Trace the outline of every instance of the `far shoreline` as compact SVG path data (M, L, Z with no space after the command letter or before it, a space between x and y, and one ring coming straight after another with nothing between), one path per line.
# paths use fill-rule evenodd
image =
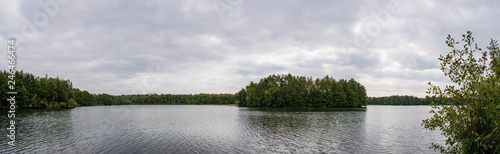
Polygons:
M164 104L158 103L160 104L125 104L105 105L101 104L89 106L83 106L79 105L72 108L24 108L21 110L50 110L67 109L71 109L79 107L83 107L104 106L116 106L137 105L206 105L227 106L243 107L250 108L260 108L279 109L367 109L368 106L433 106L431 105L391 105L373 104L360 107L317 107L299 106L295 107L291 106L285 107L268 107L270 106L258 107L239 106L236 104L177 104L179 103L173 104ZM6 109L0 109L0 111L9 111Z

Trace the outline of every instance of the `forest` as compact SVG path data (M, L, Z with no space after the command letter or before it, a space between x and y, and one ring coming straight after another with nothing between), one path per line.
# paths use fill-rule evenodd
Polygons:
M261 79L259 83L250 82L250 84L235 94L237 106L260 107L340 107L361 107L367 105L367 97L365 87L353 79L347 80L344 79L336 80L326 75L323 79L301 76L293 76L290 74L285 75L271 75L266 78Z
M444 102L448 102L452 99L446 98L438 98L435 96L423 98L419 98L415 96L410 96L406 95L402 96L396 95L392 95L394 96L374 97L368 97L367 101L368 101L367 105L425 105L440 104L444 104ZM458 104L462 104L462 105L466 104L465 102L461 102Z
M189 94L179 95L166 94L124 95L117 96L106 94L93 94L73 87L72 82L58 77L54 78L46 76L44 77L36 77L32 74L21 71L14 72L15 90L7 90L10 73L4 70L0 72L0 99L5 100L9 97L7 92L14 91L18 93L15 95L16 101L16 108L34 108L44 109L71 108L77 106L111 105L149 104L234 104L235 98L233 94L197 94L193 95ZM1 105L0 109L7 109L10 105L8 101L1 101Z
M21 71L16 71L14 79L16 88L16 102L17 108L47 108L51 109L56 108L71 108L77 106L114 105L151 104L235 104L235 101L239 106L260 107L359 107L369 105L429 105L436 98L420 98L413 96L403 96L367 97L365 88L353 79L347 80L342 79L336 80L327 76L321 79L314 79L310 77L286 75L271 75L266 78L261 79L259 83L252 82L245 88L234 94L146 94L124 95L117 96L108 94L95 94L73 87L72 82L58 77L54 78L46 76L44 77L37 77L32 74ZM1 71L0 80L1 87L8 87L7 83L9 74L7 71ZM0 88L0 98L4 100L8 98L8 88ZM8 101L2 101L0 109L5 109L9 107Z
M367 104L370 105L426 105L439 104L443 104L443 102L447 102L451 100L452 99L446 98L438 98L434 96L430 97L423 98L419 98L415 96L410 96L406 95L402 96L396 95L392 95L394 96L374 97L368 97L367 100ZM460 104L465 104L465 102L461 102Z
M406 95L404 96L392 95L394 96L376 97L368 97L367 102L368 100L368 105L428 105L432 103L432 99L428 98L419 98L414 96L410 96Z

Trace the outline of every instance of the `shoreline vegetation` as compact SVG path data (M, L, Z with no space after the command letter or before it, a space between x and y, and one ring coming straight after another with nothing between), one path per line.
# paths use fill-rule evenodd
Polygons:
M58 77L54 78L46 76L44 77L36 77L32 74L21 71L15 71L13 79L15 82L15 90L9 90L6 88L0 88L0 98L4 100L8 99L7 91L13 91L17 92L16 96L16 109L48 109L71 108L79 106L120 105L146 105L187 104L193 105L212 104L235 104L234 94L179 94L175 95L171 94L158 94L126 95L120 95L118 96L106 94L92 94L87 91L74 88L71 81L63 79ZM0 86L4 87L8 87L7 82L9 79L10 72L4 70L0 72ZM0 109L8 109L10 105L8 101L2 101Z
M251 88L268 88L257 93L253 93L247 96L248 91L244 89L244 93L239 92L235 94L147 94L124 95L94 94L87 91L74 88L71 81L66 79L49 77L39 77L32 74L21 71L16 71L14 78L16 85L14 91L18 93L16 96L16 108L25 109L49 109L70 108L82 106L132 105L234 105L250 107L293 108L348 108L379 104L377 101L387 99L384 97L366 97L366 91L364 87L353 79L347 80L342 79L337 81L332 78L327 76L322 79L317 79L313 81L313 77L304 77L288 75L271 75L267 78L261 80L262 87L252 82L246 89L255 90L260 90ZM4 70L0 72L0 83L2 87L7 87L9 72ZM8 88L0 88L0 99L8 99ZM390 104L383 103L380 105L416 105L415 103L403 104L405 103L393 104L394 95L389 98ZM0 110L8 109L10 105L7 101L2 101ZM268 104L251 103L245 104L248 96L249 101L256 100L260 100ZM271 81L273 81L275 86L268 85ZM403 96L415 99L417 98L413 96ZM283 102L283 101L290 101L289 105ZM275 100L276 104L269 101Z
M441 101L439 101L437 97L433 96L434 97L419 98L415 96L403 95L404 96L398 95L392 95L394 96L374 97L368 97L367 100L367 104L370 105L426 105L439 104L443 104L444 103L439 103L444 101L445 102L450 100L446 98L441 98L440 97ZM466 103L461 103L462 105Z
M442 102L444 105L433 105L430 113L434 115L422 121L422 126L429 130L440 130L442 135L447 138L444 145L433 143L431 148L438 150L442 153L483 153L487 154L500 153L500 50L500 46L496 40L491 39L490 46L487 46L488 51L482 50L475 42L471 32L467 30L467 33L462 35L461 41L457 41L449 35L446 37L446 45L452 49L448 54L439 56L440 66L440 70L455 84L442 87L438 86L431 82L427 84L431 87L426 91L427 97L448 98L452 98ZM480 56L476 58L475 52L481 52ZM468 105L460 105L465 102ZM488 59L488 52L490 56Z
M350 80L340 79L338 81L327 75L323 79L301 76L294 76L290 74L282 75L269 75L268 77L261 79L258 83L250 82L250 84L235 94L237 105L245 107L318 107L322 108L341 107L360 107L368 105L367 104L366 88L352 78Z

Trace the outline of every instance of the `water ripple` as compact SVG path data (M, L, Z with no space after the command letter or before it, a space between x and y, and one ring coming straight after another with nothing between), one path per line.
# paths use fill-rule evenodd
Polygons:
M240 108L233 106L192 106L188 105L172 106L111 106L79 107L74 109L60 110L38 110L20 111L16 118L18 136L18 146L12 147L3 144L0 149L0 153L436 153L428 148L431 142L444 143L444 138L436 131L430 131L423 129L420 125L421 120L429 117L429 106L409 107L377 106L369 106L366 111L343 111L313 110ZM7 120L5 116L0 118L2 127L7 127ZM1 141L6 142L5 138Z

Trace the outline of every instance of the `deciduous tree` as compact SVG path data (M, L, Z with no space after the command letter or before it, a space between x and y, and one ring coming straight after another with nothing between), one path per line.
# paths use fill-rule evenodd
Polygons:
M438 145L433 143L432 147L436 150L440 150L443 153L500 153L500 86L495 86L494 81L498 79L498 75L487 70L487 53L483 52L479 58L474 58L474 52L478 51L482 51L475 42L471 32L468 32L462 36L463 49L458 49L459 41L455 41L449 34L445 43L453 50L446 55L438 57L441 62L441 69L448 78L457 85L447 85L444 90L436 86L429 82L430 87L426 93L430 96L436 97L438 101L442 101L445 105L434 105L431 111L435 116L423 121L422 125L426 128L432 130L439 129L446 138L447 136L446 145ZM463 101L467 105L460 105ZM445 100L444 98L450 98Z

